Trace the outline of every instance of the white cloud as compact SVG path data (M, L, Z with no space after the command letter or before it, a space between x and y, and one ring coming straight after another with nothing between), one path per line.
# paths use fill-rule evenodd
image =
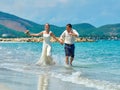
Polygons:
M42 23L48 22L57 24L58 25L62 25L69 22L74 23L89 22L96 22L103 23L102 21L103 17L109 16L108 18L114 17L119 15L120 10L119 7L120 0L116 0L116 2L113 0L78 0L1 0L0 5L0 11L1 11L13 14L23 18L37 22L41 24ZM107 19L105 18L103 19L105 19L104 21ZM93 17L92 19L90 18Z

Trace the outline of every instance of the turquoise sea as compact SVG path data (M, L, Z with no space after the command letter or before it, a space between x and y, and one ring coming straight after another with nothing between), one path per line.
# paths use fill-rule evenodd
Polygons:
M52 55L56 63L56 65L52 66L47 66L41 67L34 64L39 60L41 53L42 47L42 43L22 43L0 42L0 90L120 90L120 41L114 41L100 40L102 41L90 42L85 42L75 43L75 57L72 68L66 68L64 65L64 56L65 58L64 51L64 46L63 46L58 43L52 43Z

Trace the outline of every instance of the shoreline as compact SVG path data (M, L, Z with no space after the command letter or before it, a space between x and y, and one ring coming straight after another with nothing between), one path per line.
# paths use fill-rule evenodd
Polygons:
M0 38L0 42L42 42L43 40L43 38L39 37L41 38L36 38L32 37L34 38ZM81 38L76 38L75 42L94 42L94 40L93 39ZM51 37L51 42L58 42L52 38ZM59 38L58 37L58 39L59 39Z

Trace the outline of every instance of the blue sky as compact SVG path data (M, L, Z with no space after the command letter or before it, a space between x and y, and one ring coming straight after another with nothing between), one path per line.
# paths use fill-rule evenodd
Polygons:
M37 23L42 24L48 23L53 24L59 26L64 26L68 23L74 24L83 23L89 23L97 27L107 24L113 24L120 23L120 0L0 0L0 11L8 13L13 14L22 18L33 21Z

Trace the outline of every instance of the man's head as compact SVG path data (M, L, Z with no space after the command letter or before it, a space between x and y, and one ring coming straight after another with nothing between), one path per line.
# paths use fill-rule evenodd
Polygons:
M71 24L67 24L66 27L66 28L67 31L71 31L72 27L72 25Z

